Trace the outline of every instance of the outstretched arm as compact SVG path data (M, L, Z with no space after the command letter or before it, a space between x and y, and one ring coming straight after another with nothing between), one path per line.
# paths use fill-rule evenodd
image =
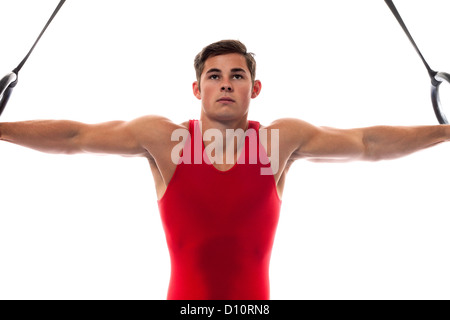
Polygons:
M450 126L446 125L403 127L381 126L353 129L337 129L325 127L316 127L303 121L295 119L282 119L286 134L289 138L293 151L291 156L292 160L303 158L314 161L325 161L330 162L360 160L374 161L399 158L446 141L450 141ZM280 129L280 138L283 133Z
M78 122L63 120L42 120L6 123L0 123L0 140L6 141L43 152L72 154L79 153L98 153L115 154L127 156L147 156L154 140L156 135L156 131L164 119L156 116L146 116L129 122L121 121L114 121L97 124L86 124Z

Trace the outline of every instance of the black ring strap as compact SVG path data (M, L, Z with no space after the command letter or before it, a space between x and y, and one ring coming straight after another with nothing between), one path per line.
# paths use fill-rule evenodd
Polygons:
M426 61L415 42L402 19L394 4L392 0L385 0L386 3L396 18L402 28L412 44L425 66L428 72L431 79L435 81L435 77L437 73L436 71L432 70ZM436 85L436 82L432 84Z
M28 53L15 69L0 80L0 115L1 115L6 106L7 103L11 95L13 88L17 85L18 81L18 74L26 62L33 51L35 47L46 30L66 0L61 0L43 29Z
M61 0L50 18L45 26L41 32L33 45L28 53L25 57L20 63L13 71L14 73L18 74L18 73L21 69L33 51L35 47L48 27L66 0Z

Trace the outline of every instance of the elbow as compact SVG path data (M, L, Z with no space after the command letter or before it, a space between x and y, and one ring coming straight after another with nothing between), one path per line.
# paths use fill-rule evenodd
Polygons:
M372 162L378 162L382 160L385 160L381 157L379 157L375 155L371 154L364 154L364 156L362 158L363 161Z
M66 137L67 142L63 144L63 148L61 148L58 152L58 153L68 155L83 153L84 151L82 147L83 143L83 137L81 131L82 130L75 129L69 132Z
M402 153L396 150L390 150L393 149L388 146L379 144L374 141L364 141L363 146L364 152L363 150L362 160L370 162L377 162L385 160L389 160L398 158L402 156Z
M383 159L377 155L377 154L370 146L364 145L363 151L361 155L361 160L369 162L377 162Z
M383 159L380 155L380 153L376 151L375 145L365 134L362 138L362 144L361 148L362 148L361 156L361 160L371 162L377 162L383 160Z

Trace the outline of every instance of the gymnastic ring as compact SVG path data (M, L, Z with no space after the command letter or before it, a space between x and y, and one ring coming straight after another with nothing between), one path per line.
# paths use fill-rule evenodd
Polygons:
M447 124L449 123L441 105L439 94L439 87L442 82L445 81L450 84L450 74L443 72L439 72L435 75L434 79L437 81L432 81L431 92L431 96L434 110L437 118L440 124Z
M1 115L6 106L7 103L9 99L13 89L17 84L18 80L18 77L16 73L12 72L10 73L9 73L0 80L0 115Z

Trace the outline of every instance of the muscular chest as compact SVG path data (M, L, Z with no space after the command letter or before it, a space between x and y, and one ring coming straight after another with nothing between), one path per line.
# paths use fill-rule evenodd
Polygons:
M286 174L289 167L289 154L283 146L283 141L277 132L269 130L260 129L260 141L263 148L262 152L267 156L270 162L274 181L277 187L278 195L281 197L283 191ZM178 150L178 156L174 156L174 151L176 147L176 143L168 143L164 151L158 154L158 157L148 159L154 180L158 199L161 199L165 193L170 182L175 172L181 152L181 149ZM234 167L240 155L240 151L237 150L234 159L234 163L230 163L214 164L215 169L219 171L228 171ZM260 160L264 158L261 153L257 153Z

